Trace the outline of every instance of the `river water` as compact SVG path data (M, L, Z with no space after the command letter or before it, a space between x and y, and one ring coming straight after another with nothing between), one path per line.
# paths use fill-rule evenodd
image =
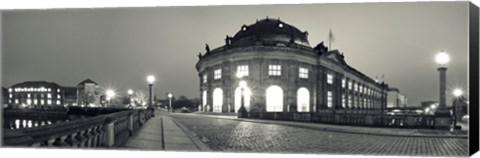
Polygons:
M29 128L46 125L70 121L70 119L66 118L4 118L3 121L3 128L6 129L12 129Z

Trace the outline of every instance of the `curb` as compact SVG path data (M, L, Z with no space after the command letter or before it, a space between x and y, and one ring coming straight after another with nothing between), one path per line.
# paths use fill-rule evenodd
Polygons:
M355 134L380 135L378 136L390 136L411 137L417 137L438 138L453 138L464 139L468 139L468 135L427 135L422 135L396 134L377 132L372 132L352 131L347 131L339 129L334 129L327 127L314 127L305 125L295 124L291 124L294 123L298 123L296 122L283 122L275 120L258 120L250 119L238 118L234 118L222 117L222 119L226 119L238 121L243 121L257 123L271 124L278 125L284 125L294 127L298 127L311 129L327 131L332 132L337 132ZM209 115L199 114L194 114L196 115L200 115L215 118L220 118L218 117ZM275 123L273 122L268 122L271 121L275 121Z
M177 126L181 128L194 144L202 151L212 151L208 146L196 137L194 133L189 130L184 126L180 123L178 123L173 117L172 120Z

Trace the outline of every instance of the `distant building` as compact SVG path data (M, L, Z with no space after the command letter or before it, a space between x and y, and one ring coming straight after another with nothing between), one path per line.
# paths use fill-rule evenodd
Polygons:
M64 105L67 106L76 106L77 104L77 88L75 87L62 87L64 94L63 92L64 98Z
M401 94L398 88L390 87L389 86L387 97L387 108L402 108L407 107L407 98L405 95Z
M78 84L77 87L77 106L97 107L101 105L100 102L100 93L99 86L97 83L90 79L86 79Z
M309 46L308 33L277 19L266 18L250 25L243 25L233 37L227 36L224 45L211 50L207 44L205 48L206 52L198 54L199 60L196 64L199 79L200 95L202 99L201 107L203 111L224 112L237 112L241 106L242 98L247 112L310 112L333 111L360 111L376 113L383 113L386 108L387 84L379 83L346 63L343 53L326 47L323 42L313 47Z
M52 82L40 81L26 81L28 82L19 83L12 86L8 88L8 104L19 105L26 107L27 106L59 106L63 105L63 92L62 87L57 84Z

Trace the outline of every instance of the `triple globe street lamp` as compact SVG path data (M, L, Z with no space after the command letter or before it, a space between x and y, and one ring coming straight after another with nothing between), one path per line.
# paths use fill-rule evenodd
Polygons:
M440 65L438 66L437 70L439 71L439 104L437 108L438 108L435 112L435 127L438 128L449 128L451 125L451 121L450 112L446 105L446 75L447 65L450 60L450 58L448 54L443 51L445 50L441 50L441 52L436 55L435 58L436 63Z
M150 107L154 106L152 105L153 103L153 92L152 87L153 89L153 84L155 81L155 77L153 75L149 75L148 77L147 75L147 79L149 90L149 101L148 106Z
M169 99L169 108L170 110L168 111L173 112L172 105L172 100L173 94L172 93L168 93L167 96Z

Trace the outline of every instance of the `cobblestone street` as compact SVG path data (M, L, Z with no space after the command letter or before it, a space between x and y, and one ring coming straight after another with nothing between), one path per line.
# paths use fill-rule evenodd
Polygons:
M417 137L389 136L344 133L323 131L319 130L295 127L283 125L250 122L208 117L192 114L173 114L172 117L191 131L203 142L209 146L212 150L217 151L252 152L271 152L294 153L327 153L358 154L381 155L410 155L433 156L467 156L468 150L468 140L463 138L439 138Z

